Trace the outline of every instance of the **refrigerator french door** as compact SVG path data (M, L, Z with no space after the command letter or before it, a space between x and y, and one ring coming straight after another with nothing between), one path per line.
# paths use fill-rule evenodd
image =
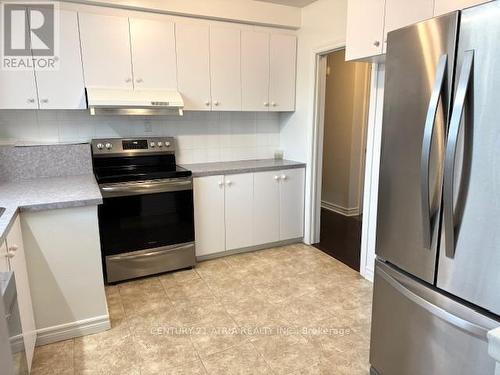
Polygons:
M370 361L373 374L390 375L462 375L494 375L495 363L487 354L486 331L500 326L500 35L500 2L496 1L427 21L389 33L387 54L376 249L377 257L375 277Z

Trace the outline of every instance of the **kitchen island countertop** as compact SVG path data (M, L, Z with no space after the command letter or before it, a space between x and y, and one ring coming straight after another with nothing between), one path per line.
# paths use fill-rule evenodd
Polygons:
M3 241L11 226L15 220L19 212L28 211L36 211L85 206L102 204L102 197L93 173L84 175L59 177L41 178L21 181L0 183L0 207L4 207L5 211L0 217L0 242Z

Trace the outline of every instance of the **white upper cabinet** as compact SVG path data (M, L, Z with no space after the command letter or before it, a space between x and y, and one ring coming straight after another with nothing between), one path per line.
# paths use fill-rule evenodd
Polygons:
M275 34L270 34L270 71L269 94L269 111L295 111L295 88L296 66L296 59L297 41L295 35Z
M33 70L13 71L7 71L0 68L0 109L38 109L38 99L35 80L35 74Z
M86 100L80 49L80 45L77 13L73 11L60 10L60 23L59 58L57 70L52 71L44 70L36 70L36 80L38 89L39 103L40 109L86 109Z
M269 107L269 78L270 74L269 67L269 34L264 32L242 30L241 35L241 70L242 92L242 107L244 111L267 111Z
M238 249L248 247L253 245L253 200L254 196L253 173L247 173L245 174L225 175L225 216L226 238L226 250Z
M134 85L136 89L158 89L177 90L177 74L175 40L175 27L174 22L143 19L130 18L130 34Z
M83 13L79 13L79 19L83 65L84 69L85 83L87 87L101 87L108 88L129 89L133 89L133 80L130 49L129 24L128 18L112 16Z
M391 31L416 23L433 17L434 7L434 0L421 0L417 1L413 0L386 0L385 17L385 34Z
M213 26L210 27L210 64L211 86L212 110L223 111L241 111L242 107L241 96L241 61L240 30L236 28Z
M346 60L353 60L370 56L379 55L383 53L384 34L384 22L385 4L386 0L348 0L346 40Z
M277 171L270 171L268 172L262 172L254 173L254 223L253 227L254 237L254 244L258 245L275 242L280 240L280 178L281 174Z
M445 14L456 10L460 10L468 7L480 4L487 2L486 0L435 0L434 5L434 15L437 16Z
M193 178L194 204L195 237L196 245L196 256L202 256L225 251L225 201L224 176L213 176Z
M303 236L304 218L304 193L305 171L304 167L299 169L284 170L280 172L280 240L283 240L299 238Z
M367 1L362 0L348 0L348 5L346 39L346 60L367 59L386 53L387 43L387 34L391 31L453 11L486 2L485 0L374 0Z
M209 31L209 26L202 23L176 23L176 38L178 81L178 89L184 100L185 105L184 110L211 110L210 74Z

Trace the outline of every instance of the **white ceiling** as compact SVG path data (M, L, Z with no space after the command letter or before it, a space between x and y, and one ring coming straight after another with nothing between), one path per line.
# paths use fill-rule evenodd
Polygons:
M296 7L303 7L314 2L315 0L254 0L256 1L260 1L274 3L279 4Z

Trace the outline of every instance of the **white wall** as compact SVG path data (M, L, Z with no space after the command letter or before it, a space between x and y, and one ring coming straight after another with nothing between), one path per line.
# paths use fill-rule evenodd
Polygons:
M90 116L88 111L28 110L0 110L0 143L32 142L38 143L87 142L93 138L119 137L174 136L177 140L177 163L189 163L268 158L274 158L274 152L280 147L280 132L279 115L275 113L231 112L185 112L184 117L144 117L122 116Z
M319 0L302 9L302 27L298 33L297 78L297 100L295 113L281 115L282 128L281 133L281 147L285 152L285 157L291 159L308 163L306 172L305 233L305 241L310 242L310 218L309 214L311 203L311 169L314 101L315 67L314 53L325 46L340 45L345 43L347 0Z
M264 2L245 0L171 0L167 1L163 0L103 0L99 1L87 0L73 0L72 2L93 5L97 4L124 7L161 12L177 15L181 15L249 23L259 25L275 26L296 29L300 27L301 21L301 9L299 8Z
M109 329L109 321L102 270L97 211L97 206L87 206L35 212L22 212L21 223L34 313L38 336L37 343L44 344Z

